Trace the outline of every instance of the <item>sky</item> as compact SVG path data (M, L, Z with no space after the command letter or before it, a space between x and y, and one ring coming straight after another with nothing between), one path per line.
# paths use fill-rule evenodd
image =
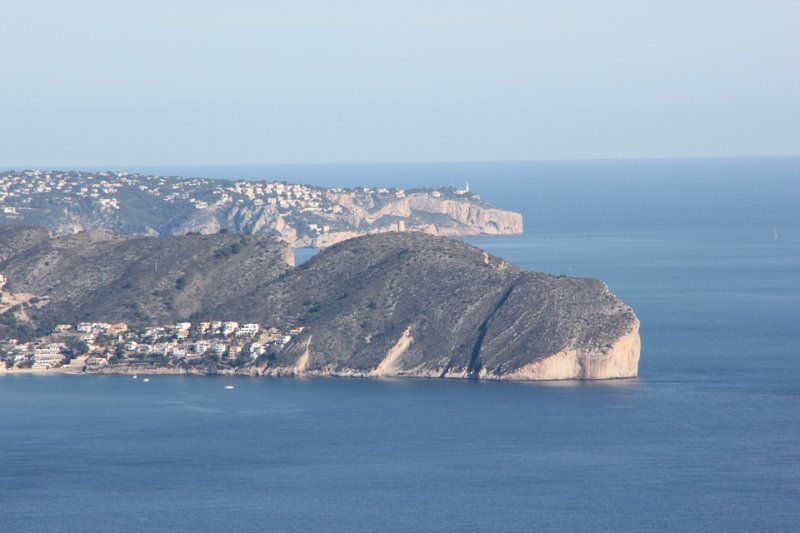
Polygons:
M0 166L24 166L403 162L730 156L800 154L800 1L742 0L469 1L313 1L70 1L5 0L0 5Z

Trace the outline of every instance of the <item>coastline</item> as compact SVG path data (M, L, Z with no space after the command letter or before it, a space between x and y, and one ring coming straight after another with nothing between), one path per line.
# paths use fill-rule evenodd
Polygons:
M69 362L69 364L63 366L50 368L0 368L0 375L27 374L80 374L84 373L85 364L88 356L80 356Z
M0 369L0 376L9 375L51 375L56 374L67 375L170 376L219 377L231 377L317 379L333 378L338 379L370 379L395 381L403 379L418 380L416 379L433 380L524 383L559 382L604 382L638 378L638 373L631 375L610 375L606 377L597 377L571 376L559 377L552 375L531 378L515 375L501 376L490 374L474 378L465 376L461 373L446 373L442 375L434 373L411 373L387 375L378 375L374 372L352 371L311 371L299 373L295 369L282 367L267 371L256 369L235 370L229 369L222 371L206 372L196 369L158 368L143 368L137 369L125 368L94 370L78 370L67 367L50 369Z

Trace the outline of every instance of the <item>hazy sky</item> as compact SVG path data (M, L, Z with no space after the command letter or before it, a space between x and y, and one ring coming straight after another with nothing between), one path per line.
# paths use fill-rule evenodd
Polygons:
M5 0L0 5L0 165L83 165L494 160L727 155L800 154L800 3L796 0L544 1L242 1L63 1Z

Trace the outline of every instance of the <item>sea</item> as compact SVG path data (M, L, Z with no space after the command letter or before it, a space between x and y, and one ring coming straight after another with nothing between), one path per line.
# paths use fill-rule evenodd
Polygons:
M0 531L646 531L800 531L800 157L366 165L288 165L131 168L143 172L241 179L281 179L325 186L466 186L497 206L524 213L525 235L464 239L528 270L602 279L635 310L641 321L642 347L639 378L622 380L509 383L430 379L254 378L152 376L148 382L128 376L30 375L0 376ZM298 250L298 259L307 260L316 250Z

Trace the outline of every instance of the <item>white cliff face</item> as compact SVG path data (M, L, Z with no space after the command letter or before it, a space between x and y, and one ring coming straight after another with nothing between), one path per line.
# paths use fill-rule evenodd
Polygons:
M304 375L308 367L311 352L310 351L312 336L309 336L307 341L305 350L297 362L294 369L294 374L300 376Z
M272 234L294 247L305 247L310 246L322 248L362 235L404 230L421 232L438 236L462 236L519 234L523 233L523 220L521 214L493 208L467 200L437 198L421 193L390 201L380 206L370 203L362 204L352 194L328 192L326 197L342 209L338 214L322 213L316 214L320 219L315 222L317 227L326 225L330 228L324 232L308 231L305 215L288 213L282 213L274 206L257 207L246 204L231 206L225 208L211 207L198 211L171 232L176 235L194 232L205 234L216 233L223 227L239 233ZM444 221L440 218L435 222L429 222L431 216L440 217L447 217ZM400 225L397 220L402 220L404 224Z
M332 232L316 237L313 241L309 241L305 246L311 246L319 248L325 248L346 240L360 236L361 233L354 231L335 231L337 232Z
M372 373L373 376L378 377L397 376L402 370L401 358L413 341L413 337L410 335L411 327L409 326L404 332L397 342L389 351L386 356Z
M641 342L639 332L639 322L637 321L629 333L619 338L607 352L593 353L582 352L572 349L565 350L529 364L510 374L496 377L497 379L516 380L555 380L578 379L608 379L636 377L638 373L638 366Z
M408 197L389 202L378 209L369 209L374 206L359 205L352 195L344 193L335 194L331 193L328 198L363 221L367 224L372 224L383 217L388 216L392 216L406 218L411 216L411 209Z
M414 195L409 198L409 206L411 210L445 215L460 224L478 229L481 234L521 234L523 230L522 218L521 214L485 207L468 202L434 198L427 195Z

